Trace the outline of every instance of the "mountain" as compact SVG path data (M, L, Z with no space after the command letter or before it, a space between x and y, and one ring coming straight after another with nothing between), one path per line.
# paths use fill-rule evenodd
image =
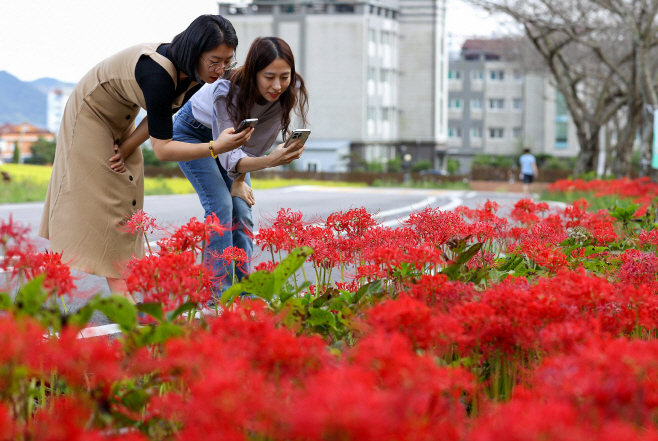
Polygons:
M5 71L0 71L0 125L6 123L15 123L28 122L39 127L45 128L47 124L47 92L49 88L60 86L73 86L69 83L65 83L55 79L49 78L43 78L29 82L23 82L16 77Z

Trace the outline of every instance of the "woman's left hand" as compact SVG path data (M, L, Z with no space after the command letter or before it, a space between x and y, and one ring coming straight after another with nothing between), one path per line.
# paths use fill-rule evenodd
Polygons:
M123 152L119 146L115 144L114 147L115 155L110 158L111 166L112 170L119 173L124 173L126 170L124 162L124 157Z

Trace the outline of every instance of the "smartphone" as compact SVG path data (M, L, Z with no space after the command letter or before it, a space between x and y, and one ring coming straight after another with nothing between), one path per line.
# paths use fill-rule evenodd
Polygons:
M251 118L253 119L244 119L238 126L235 131L235 134L239 133L247 128L251 127L251 128L255 127L259 119L255 118Z
M295 141L300 140L299 146L300 145L304 145L309 136L311 132L309 129L297 129L292 132L290 137L286 142L285 146L283 147L288 147L291 143Z

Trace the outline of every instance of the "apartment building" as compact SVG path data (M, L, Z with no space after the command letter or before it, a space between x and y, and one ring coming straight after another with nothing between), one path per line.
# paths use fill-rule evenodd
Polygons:
M559 157L569 157L577 155L579 149L573 125L570 121L562 97L551 85L548 75L526 71L521 63L506 55L512 52L504 40L466 40L459 55L449 62L448 85L448 155L461 159L466 167L475 154L508 155L519 155L525 147L537 154L543 153Z
M412 157L412 162L419 160L429 160L435 169L444 168L447 149L448 117L447 109L448 87L447 77L448 65L448 49L446 30L446 0L400 0L400 16L399 20L400 38L399 120L400 154L410 153Z
M409 153L415 161L421 159L435 160L437 150L445 151L447 130L447 91L445 77L447 65L445 38L445 0L378 0L295 2L288 0L256 0L249 4L219 2L219 13L230 19L240 39L237 55L241 63L254 37L274 35L285 39L294 52L298 71L304 76L310 96L309 122L312 133L301 161L303 170L328 171L347 171L350 166L349 155L359 157L369 162L384 162Z
M57 134L59 130L65 106L73 90L73 87L56 87L48 90L47 97L47 127L50 132Z

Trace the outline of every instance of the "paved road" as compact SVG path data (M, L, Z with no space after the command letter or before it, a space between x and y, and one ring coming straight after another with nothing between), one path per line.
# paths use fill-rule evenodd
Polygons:
M274 217L279 209L287 208L304 213L306 219L325 219L329 214L339 211L346 211L352 208L364 207L371 213L378 212L380 221L386 226L395 226L412 212L428 206L451 210L460 205L475 208L482 205L487 199L495 201L504 207L510 207L524 195L513 193L478 192L381 188L334 188L310 186L298 186L287 188L255 191L256 203L253 214L256 229L267 223L266 219ZM204 213L196 195L152 196L146 197L144 210L161 224L175 227L184 224L192 217L203 218ZM41 250L48 247L48 241L36 236L43 207L43 203L0 204L0 218L7 219L10 215L15 220L31 227L33 238ZM99 292L103 295L108 295L109 291L105 279L76 272L79 279L77 284L80 291L89 295ZM68 307L73 310L83 304L85 300L74 300ZM105 317L96 316L92 319L95 324L107 324Z

